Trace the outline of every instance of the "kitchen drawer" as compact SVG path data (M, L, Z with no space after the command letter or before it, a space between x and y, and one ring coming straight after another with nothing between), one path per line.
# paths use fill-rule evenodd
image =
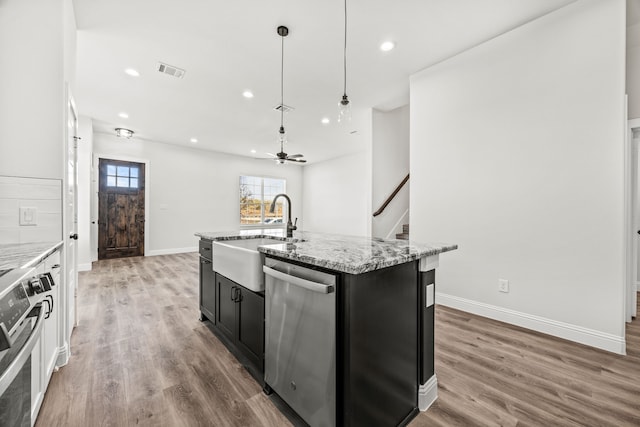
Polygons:
M199 243L199 252L201 256L209 260L213 259L212 258L212 242L211 240L201 239Z

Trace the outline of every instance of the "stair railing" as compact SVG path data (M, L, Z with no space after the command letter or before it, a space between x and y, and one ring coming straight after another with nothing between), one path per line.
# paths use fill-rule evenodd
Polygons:
M391 194L380 207L378 210L373 213L373 217L375 217L381 214L402 188L406 183L409 179L410 175L408 173L407 175Z

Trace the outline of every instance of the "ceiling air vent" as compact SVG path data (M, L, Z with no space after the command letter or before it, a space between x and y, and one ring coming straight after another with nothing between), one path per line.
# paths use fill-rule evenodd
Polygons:
M181 78L185 75L185 70L177 67L160 62L158 64L158 72L166 74L177 78Z
M294 109L293 107L285 105L286 104L280 104L274 107L274 110L278 112L282 111L283 113L287 113L293 111Z

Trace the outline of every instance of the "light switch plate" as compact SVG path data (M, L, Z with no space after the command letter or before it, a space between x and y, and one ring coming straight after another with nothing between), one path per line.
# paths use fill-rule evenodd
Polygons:
M33 207L19 207L19 222L20 226L33 226L37 225L37 208Z

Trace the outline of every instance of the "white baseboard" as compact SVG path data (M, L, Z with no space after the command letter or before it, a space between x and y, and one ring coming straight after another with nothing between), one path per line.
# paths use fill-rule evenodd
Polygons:
M197 252L199 250L197 246L193 247L181 248L159 249L161 250L151 250L149 251L144 255L149 256L166 255L173 254L193 252Z
M436 401L437 397L437 379L435 373L426 383L419 386L418 397L418 407L420 411L425 411Z
M64 366L68 363L70 356L69 348L67 343L66 342L63 346L58 349L58 354L57 359L55 365L56 369Z
M558 337L604 350L619 354L626 354L626 344L625 337L618 336L546 318L466 299L451 295L436 292L436 303L467 312L529 329Z
M77 268L79 272L82 271L91 271L92 269L92 263L81 263L83 264L78 264L78 266Z

